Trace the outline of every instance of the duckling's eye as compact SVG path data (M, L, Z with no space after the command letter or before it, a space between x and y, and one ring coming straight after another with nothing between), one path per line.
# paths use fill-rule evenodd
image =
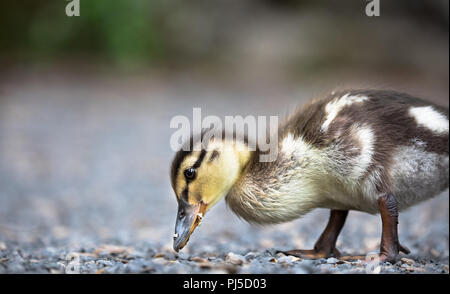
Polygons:
M186 178L187 179L191 180L195 178L196 174L196 170L193 168L189 168L184 171L184 175Z

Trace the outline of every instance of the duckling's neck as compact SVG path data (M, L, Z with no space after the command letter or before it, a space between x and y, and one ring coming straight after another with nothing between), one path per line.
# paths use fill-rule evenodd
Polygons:
M257 223L261 224L286 222L300 217L319 205L318 198L320 188L321 152L304 143L301 139L296 139L290 134L279 140L279 151L276 160L272 162L263 162L259 160L260 150L250 152L249 156L244 158L241 172L226 198L226 202L237 215L252 223Z

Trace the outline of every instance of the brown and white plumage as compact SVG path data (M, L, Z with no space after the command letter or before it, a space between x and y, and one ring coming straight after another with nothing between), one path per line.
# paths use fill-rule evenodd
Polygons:
M357 210L373 213L377 213L377 199L380 194L391 192L396 194L401 210L438 194L448 187L448 111L442 108L404 94L388 91L348 91L333 94L323 99L318 99L303 107L288 120L280 129L279 156L275 162L263 163L254 160L232 189L226 199L231 208L239 215L252 222L263 223L282 222L296 218L316 207Z
M190 206L202 201L205 211L225 195L226 202L237 215L252 223L266 224L286 222L300 217L315 208L328 208L334 210L356 210L372 213L379 213L379 199L388 193L394 195L400 210L432 197L447 189L449 179L448 110L425 101L398 92L374 90L352 90L332 93L327 97L314 100L297 111L279 128L278 156L274 162L259 162L258 151L238 151L232 141L210 142L217 145L212 159L212 151L178 152L172 166L172 184L178 199L185 197ZM182 176L182 171L197 162L201 155L205 158L197 168L196 180L191 184ZM232 146L225 151L220 148ZM183 191L190 191L183 196Z

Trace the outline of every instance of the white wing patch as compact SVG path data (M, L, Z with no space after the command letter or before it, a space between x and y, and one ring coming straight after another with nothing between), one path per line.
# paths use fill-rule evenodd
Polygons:
M335 99L331 101L325 106L325 110L327 114L327 116L326 120L321 127L321 131L324 132L327 130L329 125L334 119L337 115L341 109L354 103L360 103L369 99L367 96L350 96L349 94L345 94L345 95L337 99Z
M437 111L431 106L426 106L424 107L410 107L409 112L410 116L414 117L418 125L427 128L436 133L449 133L449 122L446 116L442 114Z
M367 126L357 126L357 133L358 137L361 147L361 152L357 160L357 164L354 166L351 177L355 179L361 178L367 171L372 161L374 150L374 146L375 140L373 132L371 128Z

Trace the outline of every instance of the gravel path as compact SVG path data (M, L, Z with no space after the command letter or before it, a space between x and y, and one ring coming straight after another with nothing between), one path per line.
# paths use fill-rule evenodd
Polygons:
M328 214L324 211L317 211L301 220L288 224L267 228L253 228L236 220L226 225L216 218L223 217L227 219L233 217L224 207L219 207L213 211L215 219L205 220L204 225L195 232L186 248L177 255L170 247L171 226L167 227L166 235L158 240L135 241L131 238L113 239L97 237L81 238L75 242L76 237L55 239L41 238L31 242L0 241L0 273L444 273L449 274L448 223L448 194L416 207L401 215L400 236L402 243L409 247L413 253L403 257L395 264L359 261L355 262L346 262L333 258L314 260L305 260L275 252L279 249L302 248L311 247L325 222ZM349 219L338 242L339 248L349 254L376 252L379 240L379 227L378 218L360 213L350 213ZM434 215L422 216L427 211L434 211Z
M176 202L169 183L168 170L173 153L169 146L169 138L173 131L169 127L170 118L180 114L191 116L193 106L202 107L202 115L285 114L288 106L297 105L317 91L302 85L280 89L269 84L270 89L235 89L199 85L185 78L168 82L158 77L136 77L130 80L116 77L76 77L50 72L12 73L4 80L0 95L0 273L278 273L448 273L449 255L449 192L401 213L399 231L401 242L413 252L394 265L357 262L341 262L335 259L305 260L276 253L277 249L311 248L327 222L328 211L317 210L294 222L262 228L250 226L236 217L221 203L205 216L202 226L196 230L186 248L178 255L171 250L176 208ZM338 249L350 255L377 251L381 234L379 217L352 211L338 241ZM440 102L448 99L448 89L444 89L442 95L435 98Z

